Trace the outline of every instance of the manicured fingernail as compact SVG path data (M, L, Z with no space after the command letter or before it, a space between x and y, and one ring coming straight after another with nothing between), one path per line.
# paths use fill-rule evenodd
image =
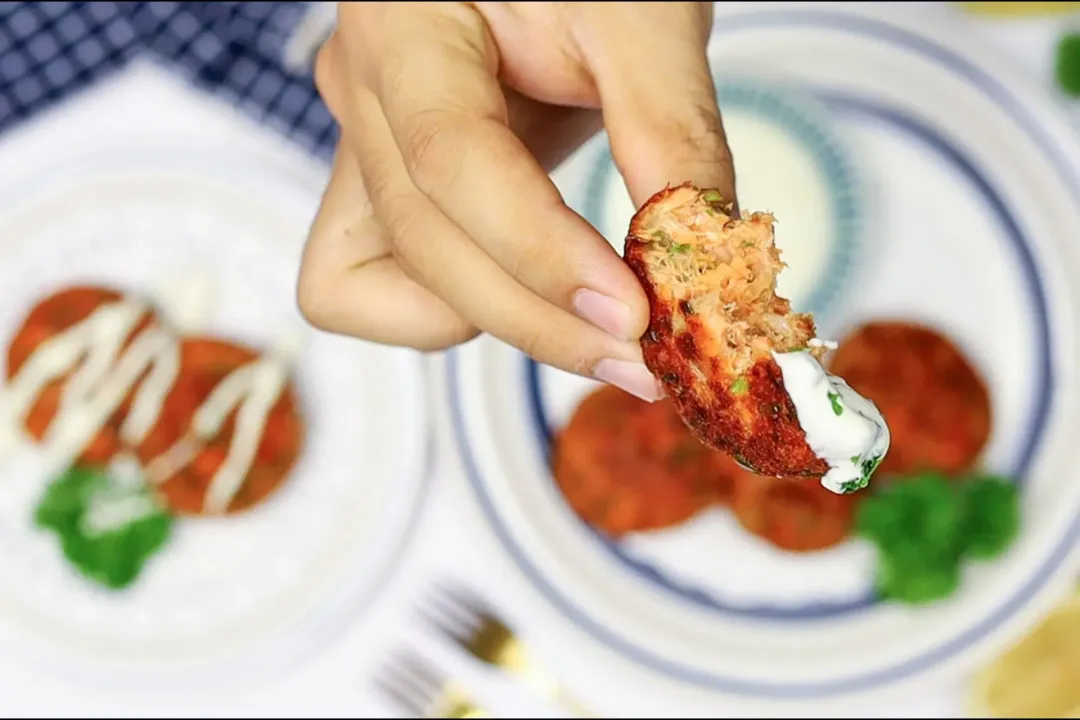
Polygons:
M630 309L625 303L590 289L579 289L573 297L573 306L576 313L582 318L620 340L630 340Z
M653 402L661 397L659 384L643 363L611 359L604 359L596 364L593 373L595 378L601 381L617 387L645 401Z

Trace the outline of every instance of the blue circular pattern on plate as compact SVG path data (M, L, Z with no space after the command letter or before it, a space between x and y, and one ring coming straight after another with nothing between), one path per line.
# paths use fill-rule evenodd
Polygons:
M771 699L805 699L866 690L919 673L958 654L1000 626L1032 599L1064 562L1080 538L1080 514L1076 515L1046 559L1008 599L974 626L936 648L886 669L875 670L830 681L775 683L719 675L685 665L613 632L583 611L535 567L525 551L517 545L487 495L466 435L458 382L450 382L448 389L455 437L469 478L482 508L505 550L543 596L579 627L610 648L640 664L678 681L712 690ZM1039 149L1080 205L1080 181L1026 107L1003 86L972 63L930 40L887 22L833 11L793 10L782 13L764 12L728 17L713 33L719 35L750 28L787 27L821 27L889 43L933 61L977 88L1017 122ZM1019 269L1028 285L1034 289L1034 319L1040 356L1037 410L1029 429L1016 470L1022 474L1031 462L1048 418L1054 386L1051 339L1046 300L1030 247L1001 198L963 153L914 118L851 98L851 110L866 112L916 134L954 163L982 191L1019 254ZM456 350L448 355L450 377L457 378ZM823 92L832 103L843 102L843 95Z
M755 114L805 147L827 187L830 218L833 222L832 232L828 238L828 252L807 296L796 299L798 311L814 313L820 325L825 322L856 274L866 249L864 230L865 200L859 173L850 152L838 133L834 132L827 108L811 94L800 88L775 82L744 78L715 78L719 102L726 111L736 109ZM616 172L609 146L604 142L585 186L582 215L595 227L604 229L608 184Z

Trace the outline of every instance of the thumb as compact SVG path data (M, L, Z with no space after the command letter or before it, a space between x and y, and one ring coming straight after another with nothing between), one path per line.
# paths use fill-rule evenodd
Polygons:
M666 185L689 181L701 187L717 188L726 201L736 202L734 167L723 126L706 50L712 19L712 3L634 3L631 7L587 23L579 42L597 86L614 160L637 207Z

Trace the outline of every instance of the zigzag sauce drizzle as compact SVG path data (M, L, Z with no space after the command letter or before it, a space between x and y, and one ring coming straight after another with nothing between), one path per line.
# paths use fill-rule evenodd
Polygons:
M84 320L43 342L22 366L0 400L0 419L10 428L19 427L47 384L73 370L83 361L64 388L59 406L41 444L58 471L70 465L84 450L144 375L120 430L121 439L126 446L139 446L158 421L166 398L180 372L180 343L167 329L156 324L146 328L124 349L125 342L149 308L147 304L132 297L103 305ZM205 441L214 438L233 411L237 410L235 429L227 457L212 479L204 500L207 513L223 513L237 493L252 465L270 412L283 392L286 381L285 365L276 358L264 357L234 370L211 393L195 412L190 431L180 442L147 465L146 476L153 482L163 482L193 459Z

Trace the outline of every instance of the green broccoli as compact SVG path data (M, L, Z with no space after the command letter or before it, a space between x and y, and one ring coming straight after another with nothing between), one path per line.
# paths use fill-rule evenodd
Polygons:
M1066 94L1075 97L1080 96L1080 33L1070 32L1060 38L1056 49L1055 66L1055 74L1058 85Z
M64 555L87 578L114 590L123 589L132 583L141 571L146 561L165 544L171 533L172 517L154 504L148 490L144 488L129 489L116 484L102 470L79 467L74 467L52 482L47 489L35 512L35 521L38 527L56 532ZM121 510L120 516L125 522L105 528L96 528L91 520L95 506L109 508Z
M962 505L947 478L937 472L926 472L910 479L897 481L883 487L860 504L855 527L856 533L873 541L880 547L888 549L913 545L931 548L937 553L959 555L960 551Z
M987 559L1000 555L1011 543L1019 531L1019 496L1016 486L1006 478L990 475L979 475L969 479L959 487L964 507L964 554L973 558Z
M876 582L877 591L882 597L910 604L926 603L946 598L960 585L961 564L956 556L949 552L943 553L928 552L916 545L890 549L880 554Z
M1019 526L1019 509L1016 487L1006 479L991 475L979 475L953 480L938 472L929 471L882 487L861 503L856 517L855 533L874 542L878 550L877 590L884 597L908 603L928 602L946 597L958 586L964 558L990 558L1002 552L1016 536Z

